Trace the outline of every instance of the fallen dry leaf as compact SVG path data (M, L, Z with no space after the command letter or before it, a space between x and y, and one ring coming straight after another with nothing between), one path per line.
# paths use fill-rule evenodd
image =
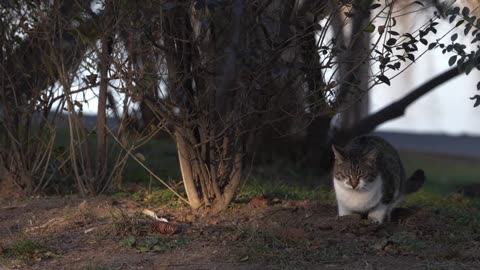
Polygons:
M253 207L263 207L268 205L268 204L267 200L263 197L255 197L250 200L249 205L251 205Z

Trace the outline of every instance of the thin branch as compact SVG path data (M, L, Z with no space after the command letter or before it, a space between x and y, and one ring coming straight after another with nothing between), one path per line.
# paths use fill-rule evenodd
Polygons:
M106 130L109 132L112 137L127 153L129 155L140 165L152 176L156 179L166 187L175 195L181 200L187 204L190 205L190 203L182 196L171 187L165 181L160 178L132 153L131 152L116 136L108 127L109 126L105 126Z
M339 131L335 139L335 142L343 143L354 137L371 132L378 126L388 121L402 116L405 112L406 108L418 99L437 87L438 86L463 73L456 66L440 74L417 88L401 99L391 104L377 112L368 116L353 127L352 129L344 131Z

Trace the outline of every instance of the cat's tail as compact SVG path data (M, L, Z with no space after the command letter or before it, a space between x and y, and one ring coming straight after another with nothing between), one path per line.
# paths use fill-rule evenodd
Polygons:
M407 179L405 189L405 194L408 194L413 193L419 190L423 185L426 179L426 178L425 174L423 170L419 169L420 170L417 170Z

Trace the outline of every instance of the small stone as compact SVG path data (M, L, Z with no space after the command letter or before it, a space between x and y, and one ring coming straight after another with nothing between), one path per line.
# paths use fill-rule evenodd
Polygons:
M235 233L231 236L231 240L234 241L236 241L240 239L241 234L239 233Z
M247 261L249 258L248 254L247 256L244 257L239 260L241 262Z
M387 246L389 242L388 239L383 239L381 240L375 244L374 244L373 248L376 250L382 250Z
M272 204L277 204L282 203L282 200L278 198L274 198L273 200L272 198Z
M48 258L51 258L55 256L55 254L50 251L48 251L44 253L44 256Z

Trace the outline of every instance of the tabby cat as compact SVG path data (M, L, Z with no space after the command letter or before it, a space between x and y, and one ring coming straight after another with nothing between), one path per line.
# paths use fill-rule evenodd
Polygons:
M425 181L425 173L421 170L417 170L410 178L406 179L405 171L397 151L388 142L381 138L376 136L361 136L354 139L350 142L342 149L336 146L332 146L335 157L333 176L334 187L338 206L338 215L342 216L356 213L367 215L370 220L381 223L385 221L390 221L391 212L402 200L405 195L415 192L422 187Z

